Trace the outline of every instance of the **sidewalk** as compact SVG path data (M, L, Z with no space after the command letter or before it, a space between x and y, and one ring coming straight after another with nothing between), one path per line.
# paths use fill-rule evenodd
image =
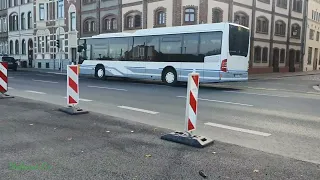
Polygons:
M122 179L149 180L179 179L192 180L198 180L205 179L198 174L201 169L210 180L225 179L253 179L262 180L266 179L317 180L320 176L320 166L313 164L266 153L233 145L217 142L213 145L202 149L198 149L161 140L159 136L172 131L157 128L107 116L91 113L85 115L71 116L57 111L57 106L24 99L17 97L13 99L0 99L0 134L0 169L1 179L17 180L22 179L44 179L49 180L53 179L118 180Z

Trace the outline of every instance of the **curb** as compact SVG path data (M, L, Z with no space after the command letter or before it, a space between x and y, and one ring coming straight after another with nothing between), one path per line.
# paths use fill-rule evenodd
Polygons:
M265 78L249 78L249 82L251 80L257 80L270 79L275 78L290 77L304 76L313 75L320 75L320 72L316 72L318 73L303 74L299 74L293 75L294 74L288 75L287 75L280 76L272 77L267 78L269 77Z

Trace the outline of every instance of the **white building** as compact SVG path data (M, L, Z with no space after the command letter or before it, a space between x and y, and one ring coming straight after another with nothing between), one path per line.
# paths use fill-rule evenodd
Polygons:
M76 60L77 54L77 40L76 19L76 11L75 0L39 0L34 3L34 11L38 13L36 13L34 37L34 57L37 63L36 67L43 68L56 68L57 61L53 60L59 59L66 60L64 61ZM56 44L58 39L60 40L60 49L58 49Z
M33 45L33 25L34 27L33 18L33 0L8 0L8 28L9 54L16 59L23 61L31 60L33 55L32 49Z

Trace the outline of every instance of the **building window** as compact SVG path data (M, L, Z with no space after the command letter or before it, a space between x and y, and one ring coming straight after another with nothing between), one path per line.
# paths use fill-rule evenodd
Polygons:
M241 25L248 27L249 27L249 17L246 13L242 12L236 12L234 15L234 22Z
M298 50L296 51L295 62L298 63L300 62L300 51Z
M104 30L110 30L111 28L111 24L110 19L105 19L104 22Z
M277 7L278 7L282 8L287 9L287 0L277 0Z
M223 21L223 10L219 8L213 8L212 11L212 23L219 23Z
M26 53L26 43L24 39L22 41L22 47L21 45L22 50L22 54L25 55Z
M162 7L158 7L158 8L154 10L154 27L162 27L166 26L166 8Z
M194 8L186 8L184 12L184 21L187 23L195 23L196 21L196 12Z
M19 41L17 39L15 42L15 54L18 55L19 53Z
M291 28L292 29L291 36L292 37L298 39L300 39L300 35L301 29L300 25L296 24L293 24Z
M280 63L284 63L285 61L285 49L281 49L280 52Z
M75 12L71 12L73 13L70 13L70 27L71 31L75 31L76 29L76 17Z
M7 32L7 17L6 17L4 18L3 19L3 32Z
M21 16L21 29L24 30L25 28L25 13L22 13Z
M32 27L32 16L31 12L28 12L28 29L31 29Z
M302 9L303 3L302 5L302 0L293 0L293 11L300 13L302 13Z
M263 48L262 57L262 63L267 63L268 61L268 48L266 47Z
M256 31L257 33L261 33L268 34L269 24L269 22L267 18L265 17L258 17L257 20L256 27Z
M113 31L114 30L118 29L117 28L117 22L116 18L112 18L111 21Z
M278 36L285 36L286 26L286 24L281 20L279 20L275 22L275 35Z
M18 0L14 0L14 6L18 6Z
M40 21L44 20L45 16L44 18L45 15L45 12L44 5L45 4L41 3L39 5L39 19Z
M21 0L20 2L21 6L23 4L25 4L25 0Z
M309 34L309 38L310 40L314 40L314 36L315 30L311 29L310 29Z
M92 18L85 20L83 24L84 24L83 27L83 32L86 33L94 33L96 30L96 24L94 19Z
M127 12L124 16L125 22L124 21L125 25L125 29L137 29L142 27L142 21L141 17L142 13L139 11L131 11Z
M13 50L14 46L13 45L13 41L11 39L10 44L10 54L12 55L13 54Z
M309 47L308 50L308 59L307 64L310 65L311 64L312 54L312 47Z
M157 13L157 25L164 25L166 22L166 15L164 11L160 11L158 12Z
M117 22L115 16L116 15L109 15L105 17L104 17L102 21L102 30L105 31L112 31L117 29Z
M63 18L64 16L64 0L60 0L56 3L58 4L57 7L58 8L57 11L57 17L59 18Z
M256 63L260 63L261 61L261 47L257 46L256 48L255 46L254 53L254 62Z
M18 21L18 15L16 13L12 13L9 17L9 30L12 31L17 31L19 26Z

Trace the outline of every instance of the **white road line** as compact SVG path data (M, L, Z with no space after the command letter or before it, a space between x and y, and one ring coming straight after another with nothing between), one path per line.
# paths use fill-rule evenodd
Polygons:
M14 77L7 77L10 79L14 79Z
M219 124L209 122L204 124L207 125L220 128L236 131L252 134L257 135L263 136L267 137L272 135L271 134L257 131L246 129L235 127Z
M45 94L47 93L35 91L29 90L24 91L26 92L38 94Z
M87 87L93 88L106 89L110 90L123 91L127 91L129 90L123 89L113 88L107 87L93 86L89 86Z
M54 77L52 75L40 74L35 74L38 76L49 77Z
M9 89L13 89L15 88L9 87L7 88Z
M92 100L80 98L79 99L80 101L89 102L94 101ZM63 97L66 99L68 97Z
M230 91L224 91L222 92L234 93L243 94L254 95L263 96L278 97L282 97L287 98L291 96L277 95L266 94L254 93L244 92Z
M126 109L134 111L143 112L144 113L153 114L154 115L159 113L160 112L151 111L143 109L136 108L132 107L124 106L117 106L120 108Z
M55 84L59 82L50 81L38 80L32 79L32 81L39 82L47 83L51 83Z
M46 72L49 74L64 75L67 75L67 73L63 73L55 72Z
M254 105L239 103L231 102L216 100L208 99L198 98L198 100L207 101L211 102L215 102L229 104L237 105L244 106L252 107ZM187 98L184 96L176 96L179 98Z

